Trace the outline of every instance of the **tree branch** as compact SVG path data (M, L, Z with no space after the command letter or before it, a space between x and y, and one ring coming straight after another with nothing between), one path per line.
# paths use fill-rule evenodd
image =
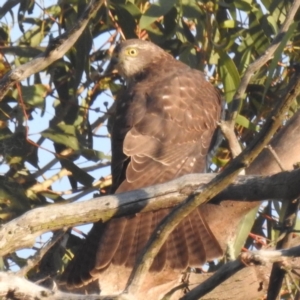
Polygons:
M242 253L236 261L229 262L224 265L217 271L208 279L204 282L189 292L179 300L191 300L198 299L204 296L230 277L242 269L248 266L257 265L264 265L271 262L271 263L278 262L276 263L284 262L286 257L300 257L300 246L297 246L289 249L279 250L269 250L251 251Z
M136 299L129 295L115 296L108 296L90 295L86 296L75 294L61 292L58 290L50 290L46 288L37 285L33 283L11 273L4 272L0 272L0 299L21 299L34 300L38 299L53 300L59 300L63 299L74 300L80 300L84 299L95 300L133 300Z
M208 279L185 295L181 300L188 300L197 299L203 296L240 270L248 266L255 265L264 265L270 262L285 262L286 257L300 257L300 246L299 246L288 249L280 250L264 250L242 253L238 259L223 266ZM106 295L100 296L91 294L87 296L61 292L58 290L50 290L33 283L12 273L0 272L0 297L7 299L26 299L31 300L43 298L43 299L52 300L64 299L73 300L85 299L94 300L135 300L134 295L126 294L112 296Z
M62 34L54 39L50 40L45 52L42 53L27 63L20 66L6 73L4 77L0 81L0 101L1 101L11 86L16 83L34 74L43 70L47 67L52 63L62 57L74 44L80 36L92 17L99 9L103 3L103 0L95 0L90 3L85 10L82 15L72 28L68 31Z
M95 222L101 220L104 222L111 218L141 212L156 210L161 208L172 207L186 199L188 195L198 195L201 191L198 186L208 183L217 176L214 174L189 174L175 180L162 184L147 188L120 194L101 197L82 202L63 204L55 204L31 210L19 217L5 224L0 227L0 256L10 253L18 249L33 245L36 237L45 232L87 223ZM217 203L226 199L242 201L258 201L268 199L295 199L300 193L300 188L299 184L300 176L300 169L283 172L270 176L238 176L234 183L230 185L225 189L216 197L212 201Z

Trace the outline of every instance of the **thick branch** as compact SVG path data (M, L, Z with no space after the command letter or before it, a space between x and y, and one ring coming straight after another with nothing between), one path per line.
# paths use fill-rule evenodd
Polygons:
M115 300L113 299L122 300L132 300L134 299L131 295L113 296L108 296L90 295L86 296L80 295L61 292L58 290L50 290L46 288L37 285L33 283L11 273L4 272L0 272L0 299L21 299L34 300L38 299L53 300L59 300L63 299L74 300L80 300L84 299L95 300Z
M52 63L62 57L74 44L80 36L93 16L101 6L104 0L95 0L90 3L85 10L82 15L72 28L68 31L62 34L56 38L50 41L46 51L42 53L33 59L31 61L16 68L7 73L0 81L0 101L2 100L6 93L12 85L34 74L43 70L47 67Z
M181 300L187 300L198 299L202 297L211 291L227 279L242 269L248 266L255 265L264 265L271 262L284 262L286 257L300 257L300 245L289 249L269 251L265 250L246 252L241 254L237 260L230 262L224 265L208 279L181 298Z
M65 227L71 227L80 224L95 222L101 219L104 222L111 218L141 212L156 210L161 208L172 207L186 199L187 195L198 195L201 191L198 186L208 183L217 176L214 174L189 174L167 183L143 189L115 195L100 197L84 202L65 204L60 204L34 209L0 227L0 256L1 256L21 248L34 244L36 237L45 232L59 229ZM239 201L248 200L258 201L268 199L295 199L300 193L300 169L284 172L269 176L238 176L234 183L230 185L212 200L215 202L228 199L232 200L235 199Z
M245 267L253 265L264 265L270 262L284 262L286 257L300 257L300 246L288 249L272 251L256 251L244 253L235 261L228 263L222 267L213 275L207 280L186 294L182 299L186 300L197 299L212 290L217 286L235 273ZM85 299L96 300L131 300L136 299L131 295L127 294L112 296L108 296L90 295L86 296L61 292L58 290L51 290L37 285L12 273L0 272L0 297L7 299L27 299L31 300L43 298L49 300L65 299L74 300Z
M65 227L71 227L80 224L95 222L101 219L104 222L113 217L154 210L167 207L172 207L186 199L187 195L198 195L201 190L198 189L200 184L206 184L217 176L214 174L190 174L169 182L144 189L129 192L120 194L96 198L88 201L76 203L64 204L60 204L34 209L0 227L0 256L24 247L34 245L35 238L41 234L48 231L55 230ZM268 199L293 199L300 194L300 170L279 173L271 176L239 176L233 184L223 191L213 200L216 202L227 199L235 199L239 201L248 200L258 201Z

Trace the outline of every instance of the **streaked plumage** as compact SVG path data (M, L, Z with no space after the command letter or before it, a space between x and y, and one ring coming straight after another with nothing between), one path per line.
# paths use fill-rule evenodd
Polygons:
M205 172L206 159L221 112L220 96L216 89L207 81L202 73L189 67L171 56L152 43L138 40L128 40L117 46L114 53L119 72L127 82L127 89L117 100L116 116L112 134L112 160L113 192L118 193L145 187L165 182L189 173ZM131 269L139 252L144 246L155 227L168 213L168 208L149 213L141 213L134 216L114 219L104 224L96 223L88 236L86 243L67 270L68 284L81 286L103 274L109 266L122 266L126 269ZM189 266L200 266L207 261L222 256L222 250L201 213L201 209L197 209L182 221L170 236L158 254L151 268L151 272L160 272L168 268L183 271Z

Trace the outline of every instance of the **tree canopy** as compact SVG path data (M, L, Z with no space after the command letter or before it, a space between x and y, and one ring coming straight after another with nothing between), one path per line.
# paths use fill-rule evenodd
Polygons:
M0 8L0 172L0 218L4 235L0 240L1 270L5 272L12 270L34 282L58 280L66 265L82 242L83 233L78 229L76 234L67 227L93 222L100 218L109 219L116 212L88 212L81 220L61 215L43 227L40 223L32 223L16 218L30 211L38 219L37 208L55 212L56 206L107 195L111 184L110 169L110 130L113 118L115 96L124 88L124 83L118 75L104 73L114 45L122 39L140 38L150 40L186 64L205 73L209 81L219 88L223 96L226 122L222 125L225 137L212 160L209 171L222 174L223 169L230 174L216 193L206 196L211 198L234 181L233 172L236 176L243 168L248 167L247 175L268 175L281 171L289 171L300 159L300 133L298 126L299 86L300 1L283 0L233 0L217 1L171 0L150 1L140 0L63 0L59 1L21 0L6 0ZM252 203L239 225L235 240L231 242L231 257L237 257L243 249L290 248L286 240L291 238L293 228L298 229L298 201L282 201L273 195L269 197L258 196L257 200L270 200L258 208L259 202ZM298 295L297 287L298 277L292 277L292 286L282 285L282 276L294 272L276 270L276 263L271 272L277 287L272 289L284 299ZM11 231L6 226L18 220L27 228L28 239L24 237L9 243ZM35 237L49 231L54 233L49 244L32 243ZM36 253L31 260L15 251L30 247ZM286 194L298 184L289 186L285 180L279 182ZM268 294L268 299L273 299L274 294L264 286L260 295ZM215 271L217 262L209 265L209 271ZM254 162L250 164L265 146L268 146ZM218 298L222 300L222 288L220 284ZM244 199L256 200L245 195ZM1 295L7 295L0 287ZM258 136L260 141L253 142Z

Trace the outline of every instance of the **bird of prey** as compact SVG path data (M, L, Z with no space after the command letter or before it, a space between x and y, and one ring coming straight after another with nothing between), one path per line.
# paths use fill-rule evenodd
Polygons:
M126 82L126 91L117 99L115 120L112 131L112 173L113 181L112 192L119 193L166 182L189 173L200 173L205 171L207 160L221 112L221 100L218 92L211 83L207 82L203 73L190 67L179 61L151 42L134 39L122 42L116 46L113 55L117 70ZM138 255L145 245L156 226L170 211L170 208L156 211L136 214L131 216L116 218L105 223L97 222L89 234L84 245L67 269L67 280L69 285L81 286L99 278L121 282L121 277L127 276L132 268ZM222 249L205 219L206 211L205 207L197 209L182 221L168 238L156 257L149 271L158 274L168 270L184 271L189 267L199 267L207 261L222 256ZM100 287L105 290L107 283Z

